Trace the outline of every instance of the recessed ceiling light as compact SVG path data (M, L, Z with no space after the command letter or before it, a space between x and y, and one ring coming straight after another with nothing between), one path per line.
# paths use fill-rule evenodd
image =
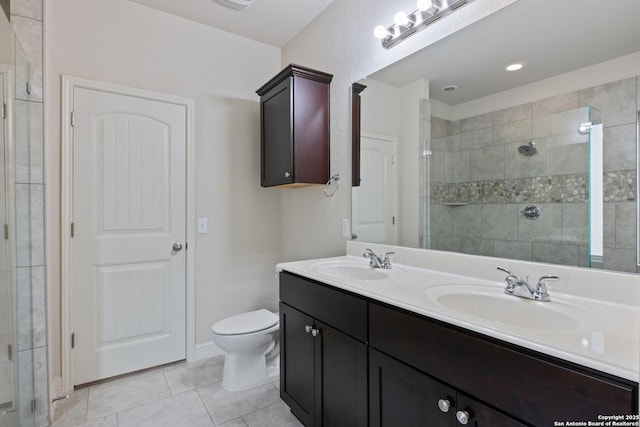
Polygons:
M242 11L246 9L252 4L253 0L213 0L220 4L226 7L236 10Z
M458 89L458 86L454 85L448 85L443 87L440 89L444 92L450 92L454 91Z
M524 63L522 62L516 62L514 63L509 64L504 68L508 71L517 71L523 68L524 67Z

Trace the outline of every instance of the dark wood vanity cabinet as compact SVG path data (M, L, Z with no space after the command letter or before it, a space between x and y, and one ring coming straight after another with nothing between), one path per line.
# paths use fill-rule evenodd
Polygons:
M285 185L290 186L301 186L319 184L325 184L329 178L330 159L329 130L329 85L332 79L332 75L305 67L291 64L256 91L260 98L261 140L261 185L265 187Z
M526 425L489 407L445 384L401 362L374 349L370 349L370 384L369 389L370 427L394 427L400 425L406 427L453 427L458 424L466 424L477 427L526 427Z
M280 273L280 300L281 397L300 421L306 426L367 427L367 388L366 301L357 297L287 273Z
M408 426L451 427L465 424L477 427L532 427L553 426L556 421L598 421L598 415L632 415L638 413L638 383L597 371L385 304L283 271L280 276L281 397L305 426L380 426L385 427Z
M440 410L438 406L439 400L455 402L455 390L412 368L374 349L370 349L370 381L369 390L370 412L370 425L377 427L385 426L392 427L400 425L408 427L421 427L427 425L434 427L452 426L452 420L451 415ZM454 412L455 405L449 410Z
M625 415L638 414L638 384L519 347L384 304L369 303L369 345L430 377L456 388L456 409L468 407L468 413L478 419L476 425L511 425L553 426L555 421L598 421L598 416L608 414ZM480 417L497 417L504 414L503 421L481 424Z

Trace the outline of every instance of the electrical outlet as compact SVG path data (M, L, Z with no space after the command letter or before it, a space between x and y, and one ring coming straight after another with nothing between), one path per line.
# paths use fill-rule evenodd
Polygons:
M197 233L200 234L207 234L208 232L208 222L207 218L198 218L197 223Z
M342 219L341 222L342 237L348 238L351 237L350 228L350 220L348 219Z

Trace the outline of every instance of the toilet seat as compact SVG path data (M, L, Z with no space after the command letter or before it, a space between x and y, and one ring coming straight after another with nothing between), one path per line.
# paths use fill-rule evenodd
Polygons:
M275 314L265 309L262 309L254 311L248 312L228 317L217 322L212 327L212 333L220 335L239 335L257 332L270 328L278 323L279 317Z

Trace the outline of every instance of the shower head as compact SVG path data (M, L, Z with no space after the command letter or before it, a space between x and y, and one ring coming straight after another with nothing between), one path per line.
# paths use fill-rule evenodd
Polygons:
M537 153L537 150L534 145L535 145L533 141L530 141L528 144L519 146L518 151L521 155L526 156L531 156Z

